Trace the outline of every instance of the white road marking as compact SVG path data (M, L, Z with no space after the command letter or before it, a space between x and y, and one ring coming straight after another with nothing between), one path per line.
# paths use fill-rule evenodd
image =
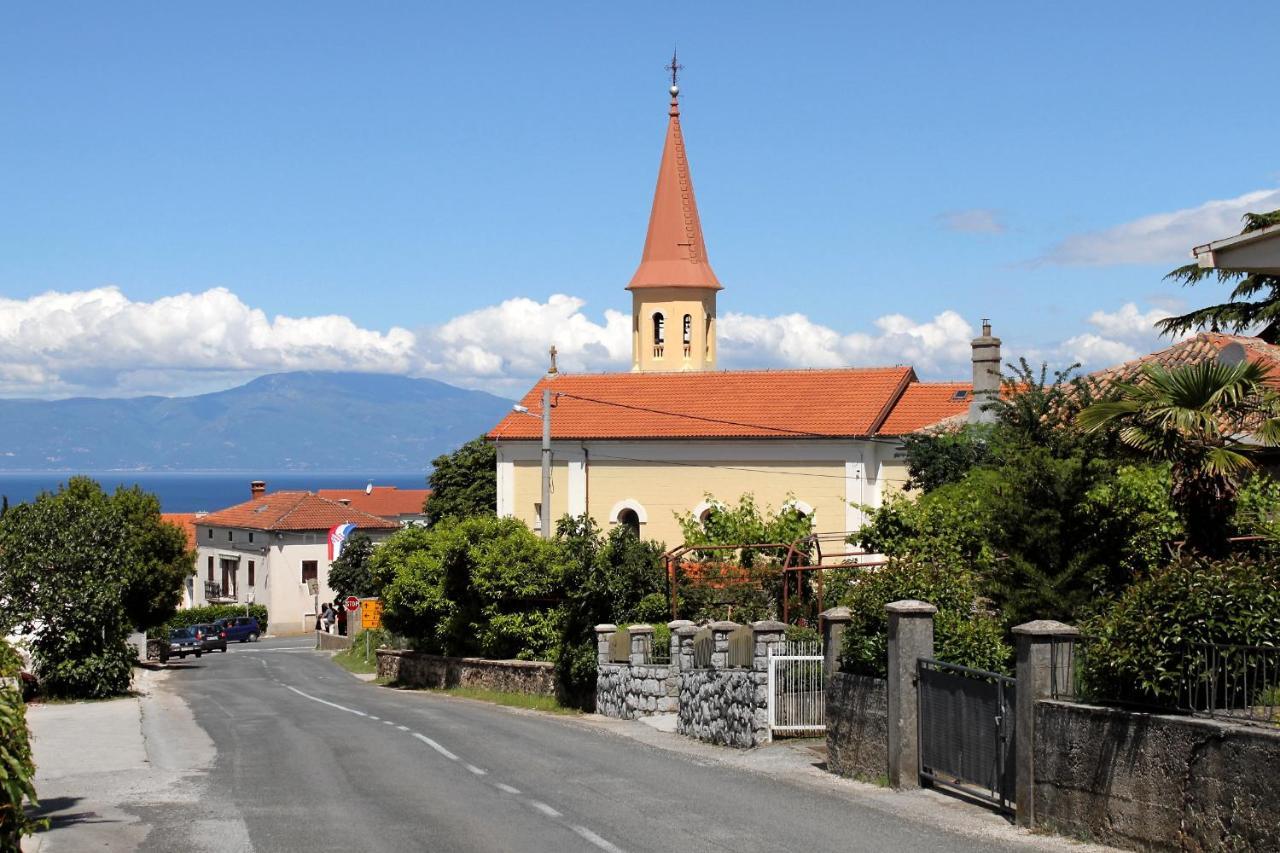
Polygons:
M384 724L387 725L391 726L396 725L392 722L394 721L384 720Z
M550 817L562 817L561 813L550 806L540 801L534 800L529 800L529 802L534 808Z
M579 835L601 849L613 853L623 853L622 849L583 826L578 825L574 825L570 828Z
M380 719L379 717L372 715L368 715L371 720L375 721L379 721Z
M363 717L369 716L364 712L343 706L311 695L303 692L289 685L283 685L288 689L303 697L327 706L346 712Z
M467 764L467 769L475 775L480 776L487 775L487 771L483 769L471 764Z
M413 736L425 743L442 755L451 760L458 760L458 756L448 750L437 742L421 734L414 732Z
M495 783L495 787L509 794L516 795L520 795L521 791L509 785L502 783Z
M409 731L409 727L402 725L398 725L395 727L401 731Z

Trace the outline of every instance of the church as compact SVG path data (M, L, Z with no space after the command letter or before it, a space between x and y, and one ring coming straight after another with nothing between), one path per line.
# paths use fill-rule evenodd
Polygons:
M679 516L703 517L719 503L734 504L749 492L761 507L793 507L812 516L817 532L852 532L863 524L862 506L876 506L906 479L899 437L944 421L978 417L982 401L999 390L1000 342L985 323L982 336L974 340L974 382L920 382L910 365L837 369L724 371L717 369L716 325L717 301L723 288L709 262L680 124L679 91L673 78L665 139L641 262L627 287L632 303L632 362L630 372L571 374L552 368L487 436L497 447L497 514L517 517L538 531L542 523L543 400L550 402L550 524L565 514L588 514L604 529L621 524L672 549L682 543Z

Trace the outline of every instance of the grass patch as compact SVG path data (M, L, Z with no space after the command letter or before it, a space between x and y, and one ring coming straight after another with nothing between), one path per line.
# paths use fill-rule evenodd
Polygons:
M501 705L563 715L576 715L582 713L578 708L561 705L554 696L533 695L518 693L511 693L472 687L457 687L433 689L430 692L489 702Z
M361 643L333 655L332 660L340 666L350 672L360 674L376 673L377 667L376 655L371 648L369 655L369 661L365 660L365 645Z

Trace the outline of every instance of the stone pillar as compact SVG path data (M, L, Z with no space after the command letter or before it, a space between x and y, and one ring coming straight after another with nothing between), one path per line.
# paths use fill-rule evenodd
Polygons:
M1050 697L1056 692L1068 693L1072 685L1072 673L1068 664L1074 660L1074 645L1080 633L1076 628L1057 621L1039 620L1015 626L1012 630L1016 645L1016 729L1015 738L1016 784L1015 788L1016 820L1019 825L1030 827L1035 825L1034 790L1035 707L1037 700ZM1058 670L1053 667L1055 645L1058 646Z
M711 653L711 669L723 669L729 665L729 635L742 626L735 622L711 622L711 637L715 642L715 647Z
M772 647L776 653L778 649L785 641L785 634L786 624L779 621L763 620L751 623L754 644L753 649L753 669L757 672L767 672L768 666L768 649Z
M645 624L636 624L628 627L630 638L630 665L635 666L643 666L648 665L652 658L650 652L652 646L654 630L652 626Z
M689 623L673 630L673 646L678 650L679 660L679 668L681 672L690 672L693 668L693 653L694 637L698 630L697 625ZM677 664L673 655L673 665Z
M693 622L688 620L673 620L666 625L670 631L670 664L672 676L685 669L681 660L681 636L680 631L685 628L696 628Z
M828 609L820 614L825 661L824 666L828 677L837 671L844 632L853 619L849 608L841 606Z
M594 630L597 638L598 666L603 666L609 663L609 643L610 637L617 629L616 625L606 623L596 625Z
M887 714L888 718L888 781L893 788L916 788L919 783L918 705L918 678L917 659L933 656L933 615L938 611L934 605L916 600L904 600L887 604L888 626Z

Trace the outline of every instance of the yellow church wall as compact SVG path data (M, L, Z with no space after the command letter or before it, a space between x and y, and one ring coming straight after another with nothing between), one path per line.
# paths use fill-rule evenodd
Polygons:
M893 494L898 494L904 491L908 473L906 464L899 462L887 462L882 464L880 473L881 479L881 492L882 498L886 499Z
M515 472L514 483L515 515L526 522L530 529L538 529L539 520L535 506L541 502L541 460L536 462L518 461L514 463ZM559 518L569 512L568 493L568 461L552 462L552 490L551 511L552 529Z
M713 369L715 365L715 292L695 290L688 288L646 288L633 291L633 369L649 372ZM655 356L653 318L654 313L662 313L665 321L663 354L660 358ZM685 315L691 316L691 350L688 359L683 354L683 319Z
M676 516L689 513L705 501L708 494L725 504L735 504L743 494L752 493L758 505L778 510L791 497L813 508L818 530L844 530L846 522L844 464L840 462L806 462L764 463L754 460L716 462L712 464L653 464L592 459L587 466L586 509L603 529L610 528L610 512L619 502L634 501L644 508L646 519L641 526L642 536L673 547L683 540ZM524 461L514 463L514 514L535 528L534 506L540 499L540 466ZM552 503L553 520L568 511L567 471L564 466L553 466L553 479L556 485ZM756 469L743 472L740 467Z

